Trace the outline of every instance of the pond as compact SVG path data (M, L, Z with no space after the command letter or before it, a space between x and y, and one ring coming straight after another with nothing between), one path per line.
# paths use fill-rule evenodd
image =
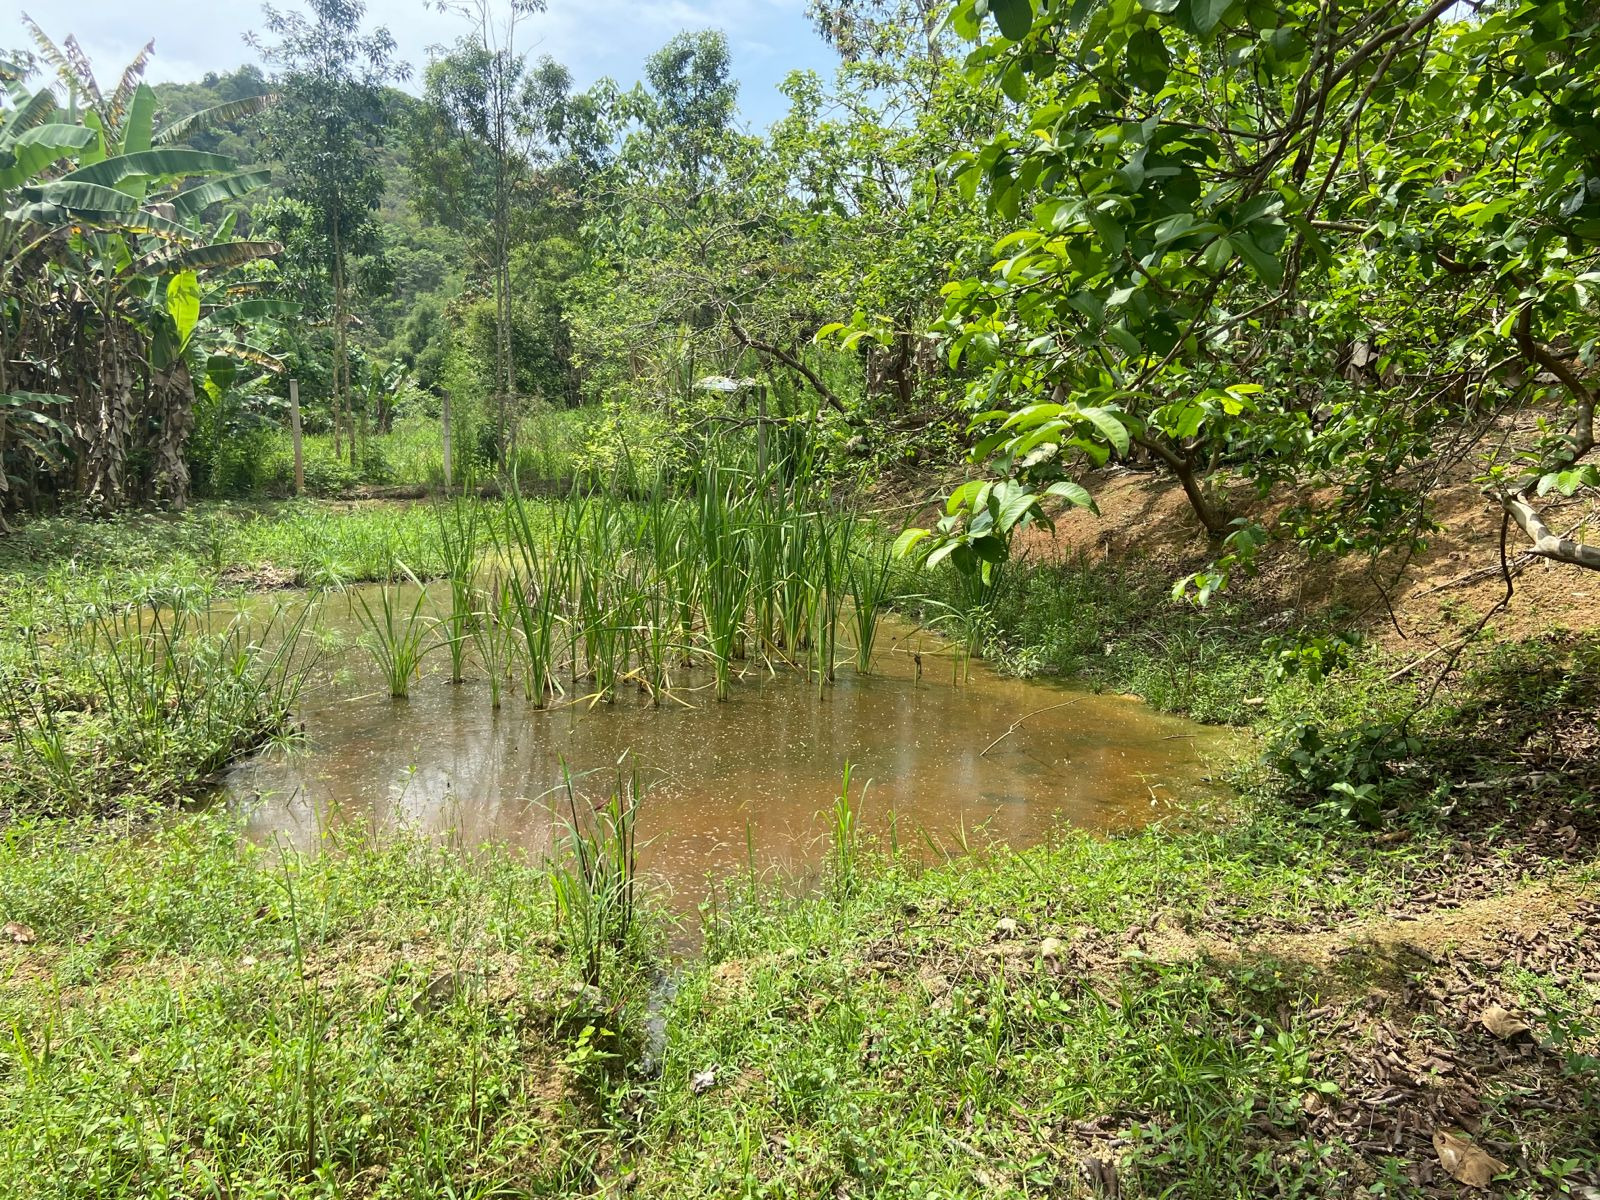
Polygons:
M883 618L870 675L857 673L843 644L835 682L822 687L796 670L747 661L726 702L716 700L709 670L683 670L660 705L626 687L614 704L569 699L536 709L511 687L496 711L481 670L452 685L445 654L432 655L407 699L393 699L360 642L359 614L347 592L324 601L317 628L330 647L301 699L304 744L251 757L228 771L224 790L256 839L311 850L326 827L355 825L375 831L403 828L472 845L494 841L546 854L567 829L563 763L585 798L603 797L616 783L618 761L627 754L646 788L639 819L640 869L690 912L713 880L750 869L798 878L822 859L828 819L848 761L863 831L928 858L995 841L1021 846L1042 841L1063 822L1101 832L1139 826L1206 791L1229 734L1155 711L1135 699L1000 676L981 662L959 658L945 641L894 616Z

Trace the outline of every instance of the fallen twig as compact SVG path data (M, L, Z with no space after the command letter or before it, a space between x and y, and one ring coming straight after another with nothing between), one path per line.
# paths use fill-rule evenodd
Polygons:
M1081 701L1084 697L1078 697L1071 700L1048 706L1029 712L1015 722L1003 733L980 752L980 757L987 755L987 753L1017 730L1024 722L1032 717L1042 713L1070 706Z

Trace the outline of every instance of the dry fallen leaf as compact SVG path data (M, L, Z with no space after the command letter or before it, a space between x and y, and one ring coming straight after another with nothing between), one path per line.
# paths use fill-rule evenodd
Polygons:
M21 945L36 943L37 935L31 927L16 921L8 921L3 927L3 934L14 943Z
M1046 937L1041 942L1039 952L1041 957L1047 959L1059 959L1064 954L1064 944L1060 939L1053 937Z
M1510 1040L1522 1034L1531 1033L1531 1028L1527 1023L1516 1017L1502 1006L1496 1004L1488 1007L1481 1015L1480 1022L1499 1040Z
M1442 1166L1455 1180L1470 1187L1487 1189L1495 1176L1508 1171L1507 1165L1495 1159L1465 1139L1440 1129L1433 1134L1433 1144Z
M690 1088L692 1095L702 1095L716 1085L717 1080L715 1068L708 1068L702 1071L692 1073L690 1079Z

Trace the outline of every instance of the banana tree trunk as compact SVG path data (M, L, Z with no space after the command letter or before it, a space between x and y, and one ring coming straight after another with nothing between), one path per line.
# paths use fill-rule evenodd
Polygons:
M134 380L132 365L116 332L108 329L98 346L99 388L91 395L90 420L78 432L85 447L86 479L85 499L91 509L107 512L114 510L122 501L130 429Z
M164 371L151 373L151 390L159 423L153 455L155 499L173 511L183 511L189 497L190 477L185 455L188 440L194 429L194 395L193 382L186 363L180 360Z

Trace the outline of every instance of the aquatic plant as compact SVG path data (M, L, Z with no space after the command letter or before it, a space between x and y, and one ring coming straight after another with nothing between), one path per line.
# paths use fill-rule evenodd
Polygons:
M832 808L830 830L830 882L835 894L841 901L850 897L856 890L858 879L858 842L860 798L852 799L850 789L853 766L847 761L844 766L841 788Z
M524 693L529 702L542 707L551 694L560 690L556 677L556 638L561 596L562 564L559 554L545 555L540 549L530 505L513 490L503 509L502 551L511 564L508 585L505 592L520 640L518 647L523 669Z
M498 570L490 574L488 586L476 592L476 611L470 626L470 634L489 685L492 708L501 708L502 692L516 654L516 608L511 594L513 585Z
M359 590L353 593L360 610L359 617L365 631L364 644L390 689L391 697L398 699L409 698L411 680L418 674L422 661L434 646L428 644L427 638L434 621L423 613L427 592L419 585L414 599L408 609L400 598L399 590L383 584L378 590L378 602L376 611L364 592Z
M57 633L47 640L33 627L22 631L23 654L0 671L0 803L24 803L54 812L98 807L120 794L156 801L180 796L240 752L285 732L313 659L303 645L312 605L276 608L264 619L248 610L221 624L193 606L186 592L174 591L163 602L130 604L109 598L88 604L62 620Z
M479 554L481 506L475 499L459 498L434 505L443 571L450 588L450 606L446 616L436 624L451 660L451 683L462 683L465 660L477 617L477 597L474 580Z
M580 802L568 764L562 759L562 784L568 812L565 858L550 864L549 879L556 906L557 925L574 960L581 963L585 982L598 987L607 954L624 951L635 933L637 917L637 882L636 829L643 792L637 767L626 770L626 757L618 763L615 785L602 805L592 808Z
M851 603L850 617L855 630L856 650L855 664L857 671L864 674L869 672L881 613L890 601L893 572L892 549L885 544L850 552L846 567L846 576Z

